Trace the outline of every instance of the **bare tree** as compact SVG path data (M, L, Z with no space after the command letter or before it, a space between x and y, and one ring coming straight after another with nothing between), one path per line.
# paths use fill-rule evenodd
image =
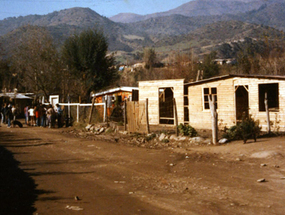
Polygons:
M45 95L46 97L50 94L60 92L61 74L62 70L60 65L58 53L53 43L53 40L46 29L44 28L33 26L26 26L21 29L22 31L21 37L16 47L17 48L13 50L13 54L11 59L11 63L14 73L18 80L18 86L26 91L30 91L34 92L38 95Z

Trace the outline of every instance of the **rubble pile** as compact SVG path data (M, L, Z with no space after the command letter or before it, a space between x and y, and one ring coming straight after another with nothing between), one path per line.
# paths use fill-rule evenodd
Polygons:
M133 133L129 133L126 131L122 131L115 125L111 126L106 124L92 124L87 126L81 131L73 130L69 132L81 137L96 140L103 140L108 141L140 147L153 149L170 148L186 148L196 146L207 145L211 145L211 139L198 136L199 137L192 137L177 135L165 132L158 131L154 133L146 134Z

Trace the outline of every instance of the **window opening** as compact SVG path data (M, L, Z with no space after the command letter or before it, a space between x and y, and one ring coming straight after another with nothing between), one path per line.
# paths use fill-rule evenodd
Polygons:
M213 87L215 88L204 88L204 108L205 110L210 109L209 98L208 99L209 94L211 98L212 97L214 96L215 100L215 105L216 109L218 109L217 100L217 88Z
M272 111L279 111L279 88L278 83L275 83L271 84L259 84L259 110L260 112L265 111L265 105L264 101L265 97L265 93L267 93L268 105L269 110Z

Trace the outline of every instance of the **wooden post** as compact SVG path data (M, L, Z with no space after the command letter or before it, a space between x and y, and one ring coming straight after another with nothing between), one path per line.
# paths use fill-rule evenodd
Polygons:
M265 101L264 99L266 113L267 121L267 130L268 134L271 133L270 122L270 117L268 105L267 92L265 94Z
M80 105L77 105L77 123L79 123L79 116L80 118L79 113Z
M108 111L107 102L107 98L105 101L105 108L106 106L105 110L105 114L106 118L105 117L105 121L108 125Z
M174 97L173 99L174 113L174 118L175 128L176 136L178 136L178 121L177 110L176 101Z
M124 100L124 131L127 131L127 102L128 101Z
M146 133L149 134L150 132L149 123L148 108L148 98L146 98L145 108L146 122Z
M92 104L89 117L89 124L91 124L92 116L94 105L95 101L95 97L93 97L92 102Z
M208 98L211 112L212 126L212 141L215 146L217 143L217 130L218 132L217 125L217 114L215 104L215 97L210 95L208 95Z

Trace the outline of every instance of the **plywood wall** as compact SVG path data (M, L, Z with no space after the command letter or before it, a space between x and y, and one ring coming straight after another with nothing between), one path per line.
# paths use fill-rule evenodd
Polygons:
M204 110L203 103L203 88L217 87L218 105L218 123L220 129L232 126L236 124L236 114L235 91L235 86L240 86L247 85L249 93L249 112L255 120L259 120L263 130L266 130L266 112L259 112L259 98L258 85L268 83L279 83L279 112L270 112L270 121L272 121L273 125L278 127L279 131L285 131L285 80L271 79L248 78L242 77L238 77L234 78L229 78L227 79L209 82L203 84L195 85L190 85L188 89L189 93L189 115L190 125L196 128L201 129L206 128L211 130L211 119L210 110ZM277 127L272 129L277 130Z
M184 102L183 98L184 94L184 79L172 79L168 80L161 80L143 81L139 82L139 102L141 103L145 103L145 102L148 97L149 108L148 106L149 118L149 124L154 125L158 125L159 123L159 88L173 87L174 91L174 97L176 100L178 116L178 123L184 123ZM140 110L140 112L144 111L145 110Z

